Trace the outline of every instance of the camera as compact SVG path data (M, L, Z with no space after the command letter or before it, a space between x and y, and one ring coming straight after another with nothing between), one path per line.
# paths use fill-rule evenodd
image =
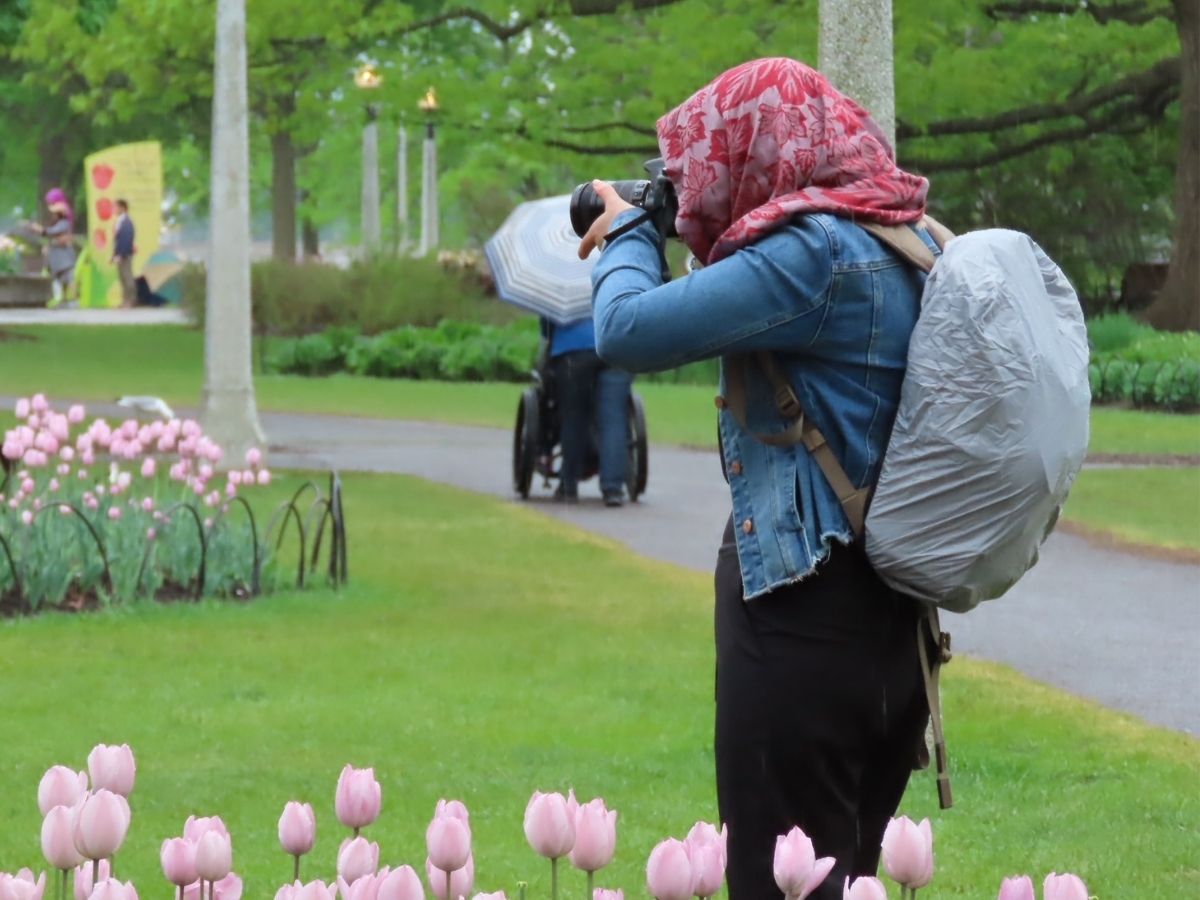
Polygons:
M620 197L633 206L645 210L662 238L677 237L675 221L678 210L678 203L673 184L663 172L664 162L660 157L644 163L650 179L612 181L611 185ZM570 204L570 218L573 229L578 236L583 237L604 210L604 202L596 193L591 183L587 182L576 186L572 192Z

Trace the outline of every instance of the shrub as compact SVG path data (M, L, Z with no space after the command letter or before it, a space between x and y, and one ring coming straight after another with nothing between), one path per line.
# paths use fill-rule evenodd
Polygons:
M1087 323L1087 331L1093 354L1109 354L1123 349L1146 337L1155 335L1155 329L1135 319L1127 313L1113 313L1089 319Z
M455 262L443 265L431 258L381 257L355 262L346 268L311 262L293 264L270 261L255 263L252 268L252 317L256 335L299 336L317 333L329 327L353 327L368 335L407 325L429 327L447 319L493 323L511 322L519 313L490 295L476 272ZM203 324L205 286L204 267L192 264L182 275L184 305L195 322Z

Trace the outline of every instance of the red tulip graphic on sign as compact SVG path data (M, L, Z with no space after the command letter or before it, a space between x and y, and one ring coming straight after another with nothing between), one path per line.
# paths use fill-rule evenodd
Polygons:
M97 214L101 221L107 221L111 219L113 214L113 202L108 198L102 198L97 201L96 208Z
M108 241L107 232L103 229L98 228L93 231L93 240L97 247L102 250L106 247Z
M92 168L92 178L94 186L100 190L105 190L111 183L115 174L113 169L109 166L105 164L98 164Z

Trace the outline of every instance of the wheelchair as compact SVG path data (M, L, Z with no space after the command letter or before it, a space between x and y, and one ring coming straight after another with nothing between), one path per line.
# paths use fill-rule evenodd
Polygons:
M514 430L512 463L514 491L523 499L529 498L535 475L542 478L545 488L560 477L561 450L559 446L560 424L559 413L548 362L543 353L532 375L532 384L523 391L518 403ZM648 472L648 442L643 402L639 394L631 390L627 408L627 420L629 433L626 491L629 500L634 503L646 491ZM590 444L580 481L586 480L598 474L599 462L594 423Z

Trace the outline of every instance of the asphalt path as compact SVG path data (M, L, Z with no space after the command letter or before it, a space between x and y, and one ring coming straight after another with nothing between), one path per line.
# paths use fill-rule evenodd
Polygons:
M944 615L943 627L952 632L955 651L1002 662L1036 679L1160 725L1192 734L1200 734L1200 565L1167 561L1096 545L1083 538L1057 532L1045 543L1039 564L1007 595L964 616ZM537 483L529 501L516 499L511 486L511 431L418 422L265 413L261 418L269 437L272 465L408 474L507 499L623 543L636 553L704 572L711 572L720 535L729 513L729 500L715 454L656 445L650 449L648 491L640 501L614 510L602 506L596 481L581 485L581 502L571 507L553 502L550 488Z

